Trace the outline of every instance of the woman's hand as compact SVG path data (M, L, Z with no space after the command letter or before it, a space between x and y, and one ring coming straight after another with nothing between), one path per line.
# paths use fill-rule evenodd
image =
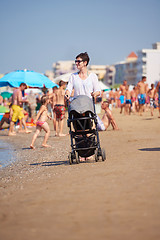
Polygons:
M92 92L91 95L92 97L97 98L95 97L100 96L100 92L98 91L94 92Z
M69 100L70 96L69 98L69 95L65 95L65 99L68 100Z

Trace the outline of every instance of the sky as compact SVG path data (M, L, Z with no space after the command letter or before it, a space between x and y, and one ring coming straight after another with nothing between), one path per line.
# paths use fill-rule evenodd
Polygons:
M133 51L136 53L143 48L152 48L153 43L160 41L160 0L68 0L13 0L0 0L0 73L4 74L12 71L26 69L38 72L43 73L47 70L52 70L53 63L57 61L74 60L79 53L87 51L90 57L90 65L110 65L123 60Z

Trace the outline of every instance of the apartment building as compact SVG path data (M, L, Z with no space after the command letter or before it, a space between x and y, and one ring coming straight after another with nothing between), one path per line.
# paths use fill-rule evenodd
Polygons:
M122 83L125 79L125 73L126 65L125 63L127 62L123 61L121 61L119 62L114 65L115 69L115 73L114 82L115 84L119 84Z
M137 82L141 80L142 76L146 76L147 78L147 82L150 88L150 84L152 83L156 84L159 80L160 82L160 42L157 42L152 45L152 49L143 49L139 51L138 51L137 70L137 78L136 80Z
M89 71L92 72L93 72L97 75L99 80L103 80L106 73L106 65L89 65L88 68Z
M55 63L53 63L53 68L54 78L63 74L75 72L77 71L77 69L74 61L59 61ZM89 64L88 69L91 72L95 72L93 73L97 74L99 80L102 80L104 78L106 71L106 65L90 65Z
M57 76L71 72L75 72L76 70L76 66L74 61L58 61L52 64L54 65L52 65L53 69L54 77L58 77Z
M106 66L106 73L104 79L104 83L109 86L111 86L115 84L115 73L116 71L115 66L112 65L108 66L110 65Z
M138 56L133 52L131 52L126 59L125 66L125 73L124 77L126 81L127 80L128 85L134 85L136 84L137 74L137 62Z
M124 80L128 80L127 81L129 85L134 85L136 84L137 74L137 59L138 59L137 55L133 52L131 52L127 57L125 61L121 61L121 62L115 64L115 84L119 84L123 82Z

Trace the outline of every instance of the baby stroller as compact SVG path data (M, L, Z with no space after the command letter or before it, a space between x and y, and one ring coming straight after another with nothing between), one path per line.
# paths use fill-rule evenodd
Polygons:
M71 153L70 151L68 158L69 158L69 162L71 165L75 159L77 165L80 161L80 157L86 158L95 155L95 161L98 162L101 156L102 161L105 161L106 157L105 150L100 148L99 134L97 128L97 116L96 116L94 99L95 98L91 99L87 96L83 95L79 95L72 101L68 107L68 120L67 122L70 129L69 131L71 140Z

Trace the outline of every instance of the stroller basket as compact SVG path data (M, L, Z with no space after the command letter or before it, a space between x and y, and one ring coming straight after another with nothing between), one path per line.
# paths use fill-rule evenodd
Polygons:
M94 117L93 118L93 113L89 112L88 112L81 114L75 111L72 111L70 114L70 122L74 123L73 124L74 129L78 132L79 131L86 131L88 129L92 129L93 125L93 121Z

